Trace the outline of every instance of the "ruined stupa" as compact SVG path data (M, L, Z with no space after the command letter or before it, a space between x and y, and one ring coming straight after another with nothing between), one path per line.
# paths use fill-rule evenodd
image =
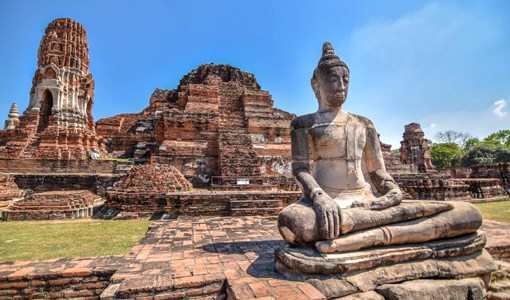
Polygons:
M431 141L425 138L424 132L419 123L411 123L406 125L405 126L405 130L403 134L403 139L401 142L400 155L400 159L403 164L410 164L416 166L419 172L426 173L434 172L435 168L432 163L431 149Z
M169 90L156 89L150 98L149 105L143 112L135 114L123 114L99 120L96 125L97 132L107 140L109 150L114 157L132 158L141 162L151 160L164 164L173 164L196 186L213 186L221 188L271 188L294 184L290 171L290 144L289 125L294 115L275 108L271 94L267 91L261 89L254 75L229 65L215 64L204 64L191 71L182 78L177 88Z
M126 192L169 193L167 192L186 191L190 191L192 187L191 183L174 167L170 165L158 164L156 163L150 164L139 165L132 168L120 181L116 183L114 188L121 191Z
M61 18L53 21L49 24L39 46L37 66L33 79L29 104L24 113L19 119L19 125L11 121L4 132L0 132L3 141L0 145L0 158L17 159L21 158L30 159L86 159L91 156L97 158L102 153L96 136L92 114L92 109L94 94L94 81L89 69L89 55L86 31L80 23L68 18Z
M6 119L4 129L7 130L11 130L16 128L16 127L19 123L19 110L15 102L11 106L11 107L8 114L8 118Z

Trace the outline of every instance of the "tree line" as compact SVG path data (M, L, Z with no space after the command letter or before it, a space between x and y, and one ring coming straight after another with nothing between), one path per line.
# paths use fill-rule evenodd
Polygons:
M439 169L446 169L452 167L468 167L479 164L492 164L497 163L510 162L510 129L495 132L482 139L477 138L465 133L449 130L450 131L439 132L436 136L437 143L433 143L431 149L432 163Z

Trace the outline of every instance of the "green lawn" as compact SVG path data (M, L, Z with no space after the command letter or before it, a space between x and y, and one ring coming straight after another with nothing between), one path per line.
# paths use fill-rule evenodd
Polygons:
M21 260L40 260L64 257L80 257L114 255L123 255L143 237L147 230L150 221L145 219L116 221L106 220L95 220L86 219L82 220L46 221L0 222L0 261Z
M497 221L504 222L510 222L510 201L500 201L496 202L483 203L475 204L475 206L479 208L482 213L484 218Z

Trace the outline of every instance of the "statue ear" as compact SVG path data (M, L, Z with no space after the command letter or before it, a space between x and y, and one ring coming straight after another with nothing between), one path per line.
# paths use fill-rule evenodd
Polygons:
M317 70L315 70L312 77L311 81L311 85L315 95L318 101L320 101L320 91L319 84L317 76Z

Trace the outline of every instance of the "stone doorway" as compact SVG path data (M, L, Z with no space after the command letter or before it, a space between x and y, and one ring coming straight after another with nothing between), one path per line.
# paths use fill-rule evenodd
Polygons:
M38 132L42 132L43 130L47 128L49 120L50 115L52 114L53 102L53 97L50 91L49 90L45 90L43 94L42 100L40 108L40 115L39 119Z

